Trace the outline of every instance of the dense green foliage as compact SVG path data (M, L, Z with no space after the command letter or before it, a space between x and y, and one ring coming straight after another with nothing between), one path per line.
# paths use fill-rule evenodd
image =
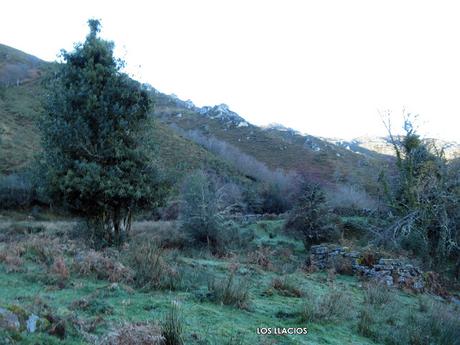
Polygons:
M398 175L393 185L384 184L390 206L398 217L389 230L393 240L398 240L405 246L424 258L431 264L439 264L451 258L460 258L460 244L460 182L458 170L448 164L441 150L421 139L415 130L411 121L406 119L404 128L407 133L400 139L395 138L390 134L397 158Z
M40 127L42 134L44 152L42 164L48 190L56 204L61 203L72 211L83 216L89 220L97 238L103 239L108 244L118 244L129 231L132 212L139 208L154 203L157 187L154 166L149 162L148 147L149 112L151 103L148 93L136 82L120 71L124 63L113 57L113 42L105 41L97 37L100 25L97 20L90 20L89 25L91 30L84 43L76 46L74 52L62 52L63 63L57 66L57 70L49 79L47 85L49 93Z

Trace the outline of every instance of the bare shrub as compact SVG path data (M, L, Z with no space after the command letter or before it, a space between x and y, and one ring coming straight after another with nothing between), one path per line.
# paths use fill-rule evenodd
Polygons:
M333 289L322 295L308 297L300 313L301 321L308 322L320 322L337 321L341 319L349 313L350 297L344 291Z
M378 202L374 199L361 188L356 186L348 185L338 185L335 190L329 190L327 193L327 201L330 207L337 210L350 210L351 213L357 212L361 212L364 210L372 211L378 209Z
M180 229L177 222L171 221L143 221L145 222L140 222L135 225L134 229L139 237L143 237L148 241L153 241L158 244L159 247L164 248L171 248L181 249L185 247L190 241L190 239L185 232Z
M303 241L306 248L309 248L312 244L316 244L324 242L329 242L338 239L339 235L338 231L331 217L325 202L325 195L320 186L305 183L299 196L285 223L285 229L290 232Z
M144 289L177 289L181 281L180 271L167 261L165 249L161 248L152 240L140 240L130 244L129 248L126 254L126 263L132 268L134 272L133 280L136 287Z
M179 201L175 200L170 200L165 206L160 209L160 215L162 220L166 221L177 220L179 216L179 211L180 205Z
M437 295L442 296L448 296L449 294L445 287L442 284L440 275L438 273L431 271L427 271L429 272L425 272L424 276L426 285L426 290Z
M56 244L56 243L48 238L40 237L32 237L24 243L25 251L24 256L29 259L38 263L46 264L48 267L52 264L56 255L62 255L60 248Z
M203 171L199 170L186 177L183 183L181 194L181 204L180 213L181 227L197 245L206 245L210 249L214 251L219 251L223 245L223 237L222 216L219 211L218 205L217 188L215 181L210 175Z
M284 296L291 297L302 297L304 294L302 290L297 287L293 281L286 277L282 277L282 278L277 277L272 280L271 285L272 288L278 291L279 294Z
M93 275L98 279L107 280L111 282L123 282L128 283L133 280L133 274L130 268L126 267L121 263L99 252L93 250L87 251L89 252L77 254L74 260L73 266L77 273L83 276Z
M19 272L22 270L23 262L21 256L24 252L24 248L18 245L11 245L7 246L2 246L0 249L0 262L5 263L7 273L12 272Z
M362 255L361 262L359 262L363 265L370 267L377 263L377 257L375 252L368 250L366 250Z
M248 262L254 264L256 264L267 270L273 270L274 268L272 261L272 259L275 255L276 251L271 248L267 246L260 246L255 250L250 252L248 256Z
M57 276L60 281L64 281L68 280L69 276L70 276L68 268L63 257L59 256L55 258L50 270L51 273Z

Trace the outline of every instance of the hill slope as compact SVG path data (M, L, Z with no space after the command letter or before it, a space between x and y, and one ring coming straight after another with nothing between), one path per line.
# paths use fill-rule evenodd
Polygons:
M281 126L259 127L250 124L237 114L233 112L225 105L220 105L212 107L195 107L191 101L183 101L173 96L163 94L153 89L155 93L156 104L155 113L159 119L173 128L179 128L181 132L199 131L202 135L216 138L237 148L243 153L247 154L264 163L270 168L296 171L307 176L312 180L327 185L333 185L340 181L352 183L358 181L368 186L374 185L376 177L375 171L392 161L391 157L374 153L370 155L358 154L342 147L313 136L303 135L293 130Z
M225 170L228 174L236 174L224 160L179 134L189 131L197 131L205 136L212 137L229 144L272 169L281 169L287 171L296 171L308 176L311 180L327 185L334 185L338 182L365 184L371 190L376 183L376 173L382 165L389 163L387 156L375 154L358 154L340 146L312 136L306 136L287 128L276 126L263 128L252 125L224 105L198 108L189 101L181 101L176 97L163 94L152 88L155 98L155 114L158 119L155 130L159 149L159 159L168 171L179 175L184 171L206 165ZM0 173L9 173L23 168L40 148L39 139L35 123L41 110L42 89L40 85L41 76L50 64L12 48L0 45L0 82L0 128L2 132L2 139L0 143ZM181 129L175 135L173 128Z
M21 170L27 166L40 149L40 139L36 124L42 109L41 100L43 96L43 89L41 85L41 78L50 64L12 48L0 44L0 132L1 136L0 145L0 174L6 174ZM166 172L170 178L180 178L184 172L203 167L210 167L220 172L224 175L228 175L241 178L235 169L198 145L177 135L167 126L156 120L153 134L156 139L158 150L154 158Z

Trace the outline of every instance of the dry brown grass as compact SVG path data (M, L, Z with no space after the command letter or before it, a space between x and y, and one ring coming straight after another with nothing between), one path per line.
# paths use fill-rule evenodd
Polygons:
M159 247L155 241L151 240L145 240L143 241L137 241L130 243L129 247L126 253L126 261L129 266L134 271L133 279L134 283L138 288L149 289L165 289L176 290L181 283L181 273L178 269L177 265L171 259L171 252Z
M280 295L291 297L301 297L304 295L303 291L296 286L294 282L285 277L277 277L272 280L271 285L273 289L277 290Z
M262 267L263 269L268 270L273 270L274 266L272 262L272 259L276 253L277 252L269 247L260 246L257 250L251 252L248 256L248 262L252 264L256 264Z
M164 338L162 335L161 329L158 325L150 323L126 323L121 325L104 337L99 343L102 345L164 345Z
M44 264L48 266L52 265L55 257L59 256L63 256L64 249L62 244L58 242L61 240L58 238L52 238L48 236L31 235L24 241L22 243L25 249L24 255L30 260L35 262L39 264Z
M6 267L6 272L18 272L22 271L23 264L23 260L21 257L24 252L24 247L18 244L10 244L12 245L4 246L0 247L0 262L4 263Z
M98 279L107 280L111 282L117 282L130 283L133 279L133 273L131 269L125 266L120 262L110 257L104 255L103 253L90 250L90 251L79 253L74 259L73 267L77 274L84 276L94 275Z
M50 272L55 275L60 279L58 280L64 281L68 280L70 276L69 270L63 257L61 256L57 256L54 260L53 264L50 269Z

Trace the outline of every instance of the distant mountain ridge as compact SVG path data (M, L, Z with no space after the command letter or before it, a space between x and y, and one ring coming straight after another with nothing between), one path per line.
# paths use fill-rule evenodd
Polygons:
M395 154L393 146L389 137L376 137L362 136L348 141L346 140L326 138L324 139L337 145L357 153L366 154L372 154L372 152L390 156L394 156ZM439 150L444 150L445 157L450 160L460 157L460 144L454 141L449 141L433 138L426 138L422 140L428 144L433 145Z

